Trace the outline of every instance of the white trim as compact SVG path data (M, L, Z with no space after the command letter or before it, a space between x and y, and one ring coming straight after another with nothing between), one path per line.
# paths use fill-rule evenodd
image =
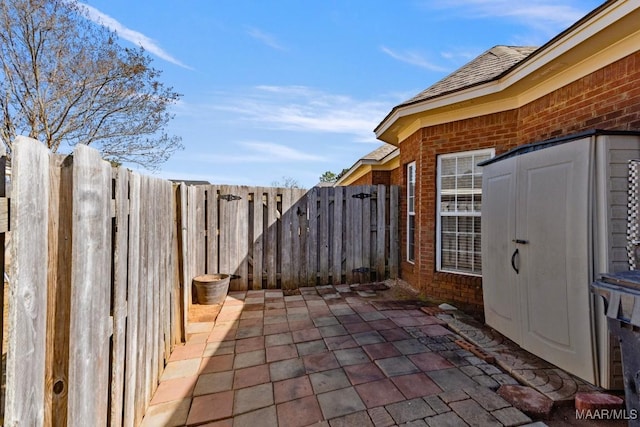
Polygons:
M334 186L347 185L350 184L344 184L345 181L350 180L349 183L354 181L369 172L369 170L364 170L362 174L358 175L352 180L356 172L362 167L370 166L372 168L370 170L387 170L383 167L380 169L376 169L376 166L385 166L387 163L396 158L399 157L399 149L397 148L384 157L378 160L372 159L367 159L361 158L336 182Z
M406 231L407 229L406 256L406 262L415 263L415 248L416 208L416 183L417 179L416 166L416 162L414 161L406 164L407 178L407 205L406 203L407 214ZM414 223L414 233L412 237L413 241L413 259L410 258L410 253L409 249L410 245L410 217L413 217ZM410 205L411 195L410 197L411 182L413 182L413 210L410 210ZM411 181L410 169L413 171L413 181Z
M640 3L633 1L614 1L598 9L590 16L559 35L500 78L412 104L395 107L374 130L377 138L395 146L418 128L518 108L622 58L637 51L640 35L637 26L629 25L640 13ZM430 114L426 121L419 115L424 113ZM451 111L456 117L452 118Z
M468 271L463 271L445 268L442 267L442 243L441 239L442 229L442 217L467 217L474 218L481 217L481 212L474 211L466 212L441 212L441 201L442 189L441 178L442 160L449 158L460 158L474 156L488 155L491 157L495 157L495 148L483 149L460 152L442 154L437 156L436 181L437 190L435 195L436 199L436 243L435 247L436 257L436 271L472 276L481 277L481 274ZM481 194L481 187L478 191L473 191L473 194Z

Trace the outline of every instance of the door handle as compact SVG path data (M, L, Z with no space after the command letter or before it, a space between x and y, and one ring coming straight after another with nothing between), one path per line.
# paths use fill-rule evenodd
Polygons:
M517 274L519 274L519 270L516 266L515 264L515 260L519 253L519 249L517 248L516 248L512 255L511 260L511 265L512 267L516 273Z

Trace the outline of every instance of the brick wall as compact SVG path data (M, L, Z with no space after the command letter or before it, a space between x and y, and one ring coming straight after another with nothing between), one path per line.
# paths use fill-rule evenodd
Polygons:
M640 51L535 101L520 108L519 129L521 143L537 141L593 129L620 130L640 130Z
M621 130L640 130L640 53L636 53L518 109L420 129L400 144L401 167L392 173L391 182L401 185L401 259L406 261L406 164L415 160L417 167L416 204L417 225L415 265L402 260L401 267L401 277L429 297L450 302L464 309L482 312L482 278L436 271L436 198L437 156L441 154L489 148L495 148L496 155L520 145L592 129Z
M359 178L349 185L352 186L367 185L371 185L372 183L372 176L371 172L369 172Z
M391 171L376 171L374 170L367 173L350 184L351 186L366 185L390 185L391 181Z
M375 185L384 185L389 186L391 181L391 172L389 171L374 171L376 170L372 171L372 184Z

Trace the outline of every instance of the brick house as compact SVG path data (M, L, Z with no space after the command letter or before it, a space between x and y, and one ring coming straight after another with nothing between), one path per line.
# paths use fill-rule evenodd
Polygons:
M357 185L388 185L399 182L400 178L399 157L400 152L398 148L392 145L385 143L360 159L334 184L338 186Z
M401 227L401 277L430 297L451 302L462 308L482 313L483 303L480 232L480 209L482 197L482 170L477 163L522 145L595 129L616 130L640 130L640 2L620 0L605 3L541 47L496 46L414 97L393 108L374 131L378 139L399 148L398 169L390 173L391 183L402 186ZM343 185L361 182L348 176L342 179ZM350 171L358 171L357 163Z

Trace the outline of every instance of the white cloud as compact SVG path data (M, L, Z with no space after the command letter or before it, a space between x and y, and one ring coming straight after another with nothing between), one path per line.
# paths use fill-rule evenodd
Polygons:
M497 0L468 0L462 3L474 6L482 13L493 16L514 17L525 22L531 22L532 24L538 21L553 23L560 25L570 25L579 19L585 14L584 10L575 8L569 5L561 4L557 1L537 0L539 1Z
M494 17L512 19L516 20L526 25L555 34L576 22L589 11L580 1L554 0L448 0L434 2L430 1L423 3L428 7L436 7L442 9L457 9L462 10L465 16L477 18L489 18Z
M284 46L283 46L277 41L276 37L263 31L255 27L251 27L247 29L247 34L253 38L270 47L277 50L285 50Z
M186 69L192 70L192 68L186 65L162 49L154 40L139 32L128 28L115 19L93 7L83 3L77 2L78 6L85 10L89 19L110 29L118 34L118 36L134 44L141 46L150 53L162 59Z
M233 177L218 175L213 175L202 173L188 173L183 171L163 170L156 173L155 176L165 179L172 180L195 181L207 181L213 184L216 184L222 182L229 182L231 181L239 183L243 182L241 177L233 178ZM145 170L140 173L149 174Z
M220 101L209 105L209 109L232 113L236 119L254 122L268 129L281 129L294 131L353 135L356 142L376 142L373 130L394 104L395 100L385 102L370 100L356 100L349 96L326 93L306 86L256 86L248 93L229 93L215 94Z
M441 56L445 59L456 62L460 62L461 61L466 63L472 60L478 56L483 51L461 50L456 50L452 50L441 52Z
M325 161L326 158L316 155L307 153L279 144L264 142L242 142L241 145L258 155L253 157L259 161L263 159L282 161Z
M218 150L214 155L208 152L187 156L192 161L235 163L272 163L295 162L323 162L330 161L326 157L306 152L292 148L286 145L260 141L242 141L237 143L238 147L233 151L239 154L228 154Z
M381 46L380 49L385 53L395 59L400 61L426 69L430 71L441 72L445 72L449 69L435 64L429 61L420 54L416 52L411 51L407 51L399 52L392 50L384 46Z

